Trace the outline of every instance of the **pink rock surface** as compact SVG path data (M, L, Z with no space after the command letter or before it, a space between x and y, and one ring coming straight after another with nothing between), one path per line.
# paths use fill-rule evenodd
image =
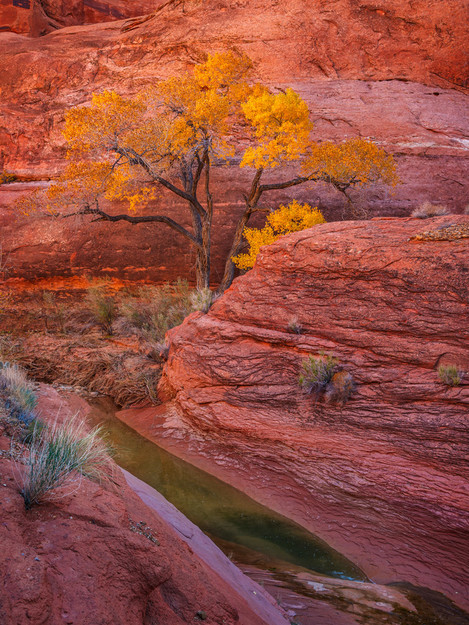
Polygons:
M328 224L284 238L263 250L253 271L238 279L207 315L196 313L169 334L171 348L160 389L173 401L164 436L190 441L192 461L312 530L357 564L376 582L405 581L442 591L461 605L469 606L466 552L469 548L469 487L467 462L468 438L469 374L454 388L441 383L437 371L439 364L453 364L469 372L469 338L467 320L469 269L469 239L450 241L410 241L413 234L451 224L467 224L468 218L451 216L428 220L382 220ZM304 394L297 384L301 363L309 354L318 355L322 350L335 356L356 381L357 391L342 408ZM123 417L134 427L151 429L151 408L143 416L136 411ZM287 329L293 319L302 326L303 334L295 334Z

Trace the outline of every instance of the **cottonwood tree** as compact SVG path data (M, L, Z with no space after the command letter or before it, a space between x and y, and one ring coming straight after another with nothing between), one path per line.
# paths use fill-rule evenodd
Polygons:
M66 113L64 135L67 141L69 164L59 181L51 186L40 201L52 212L89 215L96 221L163 224L178 232L195 251L197 288L208 287L210 282L210 255L212 224L218 200L212 195L211 178L213 166L224 167L228 178L230 160L237 158L240 167L252 169L251 182L244 195L244 206L237 223L219 290L224 291L233 281L235 267L232 259L242 250L243 232L254 212L268 210L260 202L269 192L318 181L329 183L345 195L351 187L379 182L393 184L397 181L394 160L370 140L353 139L337 144L329 142L316 143L311 138L312 125L307 103L291 88L273 93L267 86L249 82L252 64L246 55L228 52L213 55L183 75L167 79L133 97L123 97L112 91L94 94L89 105L71 109ZM184 226L171 216L154 213L163 188L184 202L191 217L191 228ZM114 214L103 208L102 199L124 202L127 209L123 214ZM298 173L291 177L283 172L287 165L296 167ZM38 202L38 197L23 201L23 210ZM241 133L247 138L243 147L233 138Z

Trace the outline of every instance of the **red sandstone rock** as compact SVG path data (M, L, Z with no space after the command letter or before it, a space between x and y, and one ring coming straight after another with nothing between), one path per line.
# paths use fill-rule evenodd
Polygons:
M162 4L164 0L145 0L137 2L130 2L123 0L2 0L0 4L0 30L30 35L34 37L41 36L60 27L117 20L144 15L153 12Z
M206 316L196 312L181 326L169 332L171 348L161 385L167 398L173 398L173 408L165 424L153 419L153 432L165 446L173 435L191 442L190 460L273 508L302 523L364 569L374 582L407 581L442 591L461 605L469 606L466 554L469 549L469 478L467 462L468 443L469 373L459 387L449 387L440 382L437 371L439 364L453 364L469 372L469 337L467 319L469 283L469 239L421 242L408 240L421 231L469 220L455 215L428 220L384 220L327 224L283 238L262 250L254 270L237 280ZM348 403L341 408L304 394L297 383L301 363L309 354L318 355L322 350L335 356L355 380L358 388ZM138 429L151 427L153 409L147 409L142 426L139 411L124 412L124 419ZM287 329L294 318L304 331L296 335Z
M198 611L205 611L206 623L217 624L287 625L286 621L272 599L262 589L239 572L230 574L238 580L236 590L223 577L233 566L214 545L212 551L205 546L205 563L177 534L175 530L131 491L121 473L116 469L117 489L103 488L88 480L83 480L78 490L63 489L62 498L26 511L19 491L11 461L0 456L0 500L2 556L0 560L0 620L3 625L43 624L108 625L181 625L194 622ZM40 409L54 416L61 400L55 391L43 387ZM60 417L84 406L76 398L72 404L61 404ZM156 537L158 545L136 530L142 521L146 532ZM254 590L258 596L251 600ZM210 559L216 559L216 567Z

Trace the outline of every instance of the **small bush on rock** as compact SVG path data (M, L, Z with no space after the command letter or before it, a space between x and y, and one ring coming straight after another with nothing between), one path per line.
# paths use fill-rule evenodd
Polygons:
M459 386L462 380L464 373L455 365L440 365L438 368L438 375L441 381L448 386Z
M299 335L303 333L303 328L297 317L293 317L289 322L287 328L289 332L294 333Z
M320 357L315 357L310 355L307 360L302 361L302 370L299 377L299 383L303 390L309 394L314 394L318 395L325 390L332 378L338 366L339 362L337 358L321 353Z
M448 215L449 211L447 207L443 205L437 205L426 201L417 208L412 211L411 216L417 218L429 218L439 216Z
M308 359L302 362L302 370L299 377L299 384L305 392L319 396L324 393L326 400L337 405L344 405L350 398L355 389L355 383L352 374L342 369L339 364L339 360L331 355L327 355L321 352L319 357L315 357L310 355Z
M56 423L52 425L33 430L29 452L26 457L23 473L23 484L21 492L24 499L26 509L30 509L33 505L42 503L50 493L67 482L71 483L83 476L99 481L110 476L111 470L111 465L107 447L100 437L101 429L97 427L86 433L84 422L75 417L62 424Z

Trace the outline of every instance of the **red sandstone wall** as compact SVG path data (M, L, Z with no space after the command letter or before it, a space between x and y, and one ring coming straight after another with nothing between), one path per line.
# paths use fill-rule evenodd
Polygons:
M119 20L151 13L162 4L164 0L145 0L138 2L131 2L123 0L0 0L0 31L9 31L22 34L26 34L34 37L41 36L58 28L69 26Z
M269 0L241 2L206 0L202 3L169 4L149 19L63 28L40 38L27 38L10 32L0 33L0 166L25 178L51 178L64 168L64 143L61 134L64 110L88 101L92 92L111 87L124 94L133 93L149 83L186 69L209 51L235 47L244 50L256 61L257 77L275 87L294 86L309 103L318 139L336 139L357 136L373 138L396 156L403 184L392 194L379 187L356 196L358 202L376 215L406 215L424 200L447 204L454 212L461 212L468 201L469 106L466 91L468 68L465 58L468 34L467 7L458 0L443 3L425 0L367 3L359 1L292 0L285 5ZM92 232L86 224L61 225L52 233L49 223L19 219L7 208L15 192L3 189L0 198L3 246L11 251L12 270L17 275L46 275L59 271L102 271L109 267L114 274L174 277L190 268L193 259L175 236L163 229L111 229L95 224ZM247 176L234 164L228 174L216 174L214 192L219 225L215 234L215 277L220 270ZM294 195L321 207L329 218L340 218L343 202L337 195L317 185L288 195L270 196L273 205ZM56 22L66 23L86 9L78 0L60 5L52 0L40 6ZM163 210L179 216L183 209L176 202L163 199ZM140 11L141 3L114 4L115 10ZM95 240L103 242L98 251L89 254ZM69 258L79 259L72 268Z

